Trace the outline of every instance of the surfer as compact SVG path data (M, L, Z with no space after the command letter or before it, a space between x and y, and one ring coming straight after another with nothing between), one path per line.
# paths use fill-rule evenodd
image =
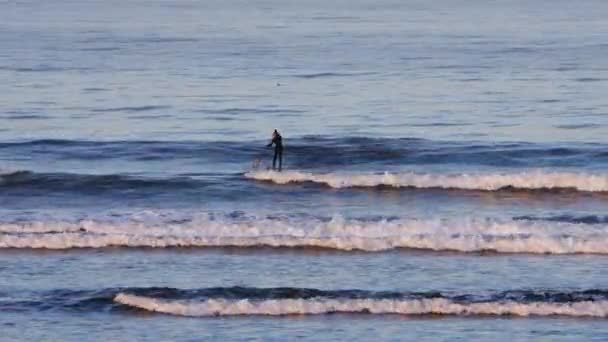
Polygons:
M273 162L272 167L275 171L276 167L277 156L279 161L279 166L278 171L280 172L282 169L282 157L283 149L282 138L278 131L275 129L272 135L272 139L271 142L266 146L270 148L273 144L275 145Z

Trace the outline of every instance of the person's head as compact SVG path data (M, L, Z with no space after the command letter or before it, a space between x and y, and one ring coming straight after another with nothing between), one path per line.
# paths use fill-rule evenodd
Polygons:
M277 129L274 129L273 133L272 134L273 137L275 137L279 135L279 131L278 133Z

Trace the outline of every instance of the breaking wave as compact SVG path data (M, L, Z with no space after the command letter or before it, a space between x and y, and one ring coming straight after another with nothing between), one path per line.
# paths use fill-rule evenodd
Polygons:
M234 217L203 214L193 217L180 219L161 217L154 220L137 218L110 220L98 220L22 222L0 223L0 248L41 249L99 248L110 247L250 247L307 248L324 248L348 251L356 250L374 252L395 249L415 249L439 251L478 252L561 254L608 254L608 226L600 224L582 224L545 221L478 218L446 219L402 219L371 221L338 217L330 219L287 217Z
M322 184L335 188L366 187L425 188L455 189L493 191L504 189L540 190L545 189L570 189L591 192L608 192L608 175L600 174L569 172L558 172L538 170L527 171L507 173L465 174L440 174L407 172L403 173L363 174L333 173L314 173L295 171L276 172L272 171L253 171L245 173L245 177L256 180L273 182L279 184L310 182Z
M396 314L407 315L500 315L523 316L543 316L604 317L608 316L608 301L568 303L521 303L509 301L496 303L478 303L460 304L447 299L394 300L352 299L343 300L331 299L315 299L311 300L295 299L269 300L255 302L247 300L218 300L212 299L194 303L190 302L170 301L125 294L121 293L114 299L119 303L149 311L182 316L214 316L237 315L306 315L340 313Z
M352 289L338 290L326 290L293 287L261 288L236 286L193 289L183 289L163 287L136 287L83 290L56 289L48 291L23 293L4 296L0 302L0 311L38 311L58 310L78 313L103 312L126 314L139 310L181 316L267 315L305 315L338 313L420 315L450 315L559 316L608 318L608 291L601 289L592 289L567 292L547 289L531 289L475 293L445 293L436 291L418 292L374 291Z
M374 292L353 290L335 291L325 291L309 289L269 289L225 288L231 297L209 298L205 296L187 299L139 295L127 291L118 293L113 300L117 303L131 307L148 311L181 316L267 315L275 316L290 315L307 315L339 313L386 314L413 315L460 315L557 316L586 317L608 317L608 301L603 291L596 290L568 293L533 291L511 291L488 296L468 295L449 296L437 292L419 293ZM247 297L247 292L252 292L254 297Z

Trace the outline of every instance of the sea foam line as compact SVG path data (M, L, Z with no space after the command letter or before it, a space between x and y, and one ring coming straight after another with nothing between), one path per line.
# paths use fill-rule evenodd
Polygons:
M588 301L565 303L554 303L540 302L522 303L514 301L485 302L477 303L458 303L446 298L421 299L337 299L318 298L308 299L284 299L253 301L245 299L240 300L212 299L201 301L166 300L123 293L119 293L115 298L115 302L148 311L181 316L213 316L236 315L270 315L274 316L289 315L314 315L332 313L359 313L382 314L423 315L433 314L440 315L502 315L525 316L551 316L556 315L578 317L608 317L608 300Z
M201 217L186 222L178 223L112 222L88 220L77 222L59 222L20 224L0 224L0 248L31 248L54 249L119 247L243 247L326 248L348 251L383 251L397 248L468 252L490 251L509 253L574 254L578 253L599 254L608 254L608 225L594 225L537 221L466 218L460 219L404 219L388 221L371 221L349 220L337 217L329 221L309 218L276 219L262 218L251 218L233 221L229 219L212 219Z
M400 173L366 174L331 173L314 173L295 171L276 172L272 171L253 171L245 173L245 177L256 180L273 182L279 184L310 182L324 184L333 188L368 187L388 186L398 188L404 187L456 189L494 191L506 188L529 189L563 189L567 188L591 192L608 192L608 175L599 174L534 170L506 173L439 174L406 172Z

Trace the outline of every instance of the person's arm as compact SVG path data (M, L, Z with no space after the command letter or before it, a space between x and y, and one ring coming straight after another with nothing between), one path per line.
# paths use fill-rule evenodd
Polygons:
M273 143L276 143L276 138L273 138L269 144L268 143L267 147L271 147Z

